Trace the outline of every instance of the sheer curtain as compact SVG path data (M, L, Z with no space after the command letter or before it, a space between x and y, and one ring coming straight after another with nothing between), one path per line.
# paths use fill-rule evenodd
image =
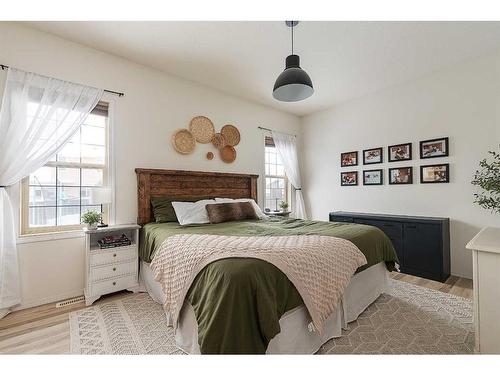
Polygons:
M103 90L9 68L0 111L0 277L0 318L9 313L11 307L21 302L17 250L14 217L11 202L5 188L16 183L48 162L64 145L73 135L102 97Z
M301 219L307 219L307 216L302 191L301 179L296 141L296 136L273 131L272 134L275 146L282 160L285 172L286 175L295 190L295 208L294 217Z

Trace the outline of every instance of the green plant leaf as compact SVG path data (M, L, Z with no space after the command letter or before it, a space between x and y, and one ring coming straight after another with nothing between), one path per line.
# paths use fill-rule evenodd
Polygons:
M474 203L478 204L479 206L490 210L494 213L500 213L500 153L493 151L487 151L491 158L481 160L479 163L480 169L475 172L474 177L471 183L476 186L482 189L482 192L474 194Z

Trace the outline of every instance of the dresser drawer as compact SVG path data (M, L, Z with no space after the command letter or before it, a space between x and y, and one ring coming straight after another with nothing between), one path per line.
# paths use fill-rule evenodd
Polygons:
M135 244L130 246L126 246L103 250L95 250L91 252L90 259L90 265L92 266L101 265L119 262L123 262L128 260L137 259L137 247Z
M402 230L403 226L402 223L378 220L360 219L356 218L354 221L355 223L369 225L374 226L380 229L392 240L396 240L402 241Z
M91 267L90 272L90 281L96 281L127 275L132 275L136 273L137 267L137 260L135 259L130 262L113 264L109 265L99 266L95 266Z
M97 296L107 294L133 287L137 285L137 275L130 275L96 282L92 282L90 285L90 295Z
M348 217L340 216L330 215L329 220L331 222L347 222L351 223L353 222L353 218L352 217Z

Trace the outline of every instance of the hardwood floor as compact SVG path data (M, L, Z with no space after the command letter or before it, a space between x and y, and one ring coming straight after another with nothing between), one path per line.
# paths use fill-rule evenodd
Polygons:
M70 346L69 313L86 308L85 303L81 303L59 308L53 303L14 312L0 320L0 354L70 354ZM124 291L105 296L93 304L97 305L127 296L131 293Z
M472 280L455 276L450 276L447 281L443 283L414 276L401 273L392 272L390 276L394 279L403 281L408 282L413 284L447 293L470 299L472 299L473 293L473 287Z
M0 320L0 354L69 354L70 349L69 324L69 313L86 307L83 302L78 304L60 308L56 308L54 303L14 312ZM467 298L472 298L472 280L458 277L452 276L444 283L438 282L400 273L391 273L392 278L443 292L452 294ZM121 298L129 294L128 292L120 292L102 298L93 304L97 305Z

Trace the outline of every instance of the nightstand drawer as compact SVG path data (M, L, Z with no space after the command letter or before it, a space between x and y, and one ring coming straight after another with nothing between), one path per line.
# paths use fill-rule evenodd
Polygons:
M119 262L123 262L129 260L137 258L137 246L135 245L118 247L110 249L102 250L95 250L91 252L90 261L91 266L101 265Z
M133 260L132 262L122 263L113 264L109 265L95 267L91 267L90 272L90 280L93 282L111 278L127 275L135 275L137 268L137 260Z
M117 278L96 282L91 283L90 290L91 288L91 295L95 296L96 295L102 295L130 288L137 285L137 275L128 275L130 276L125 276Z

